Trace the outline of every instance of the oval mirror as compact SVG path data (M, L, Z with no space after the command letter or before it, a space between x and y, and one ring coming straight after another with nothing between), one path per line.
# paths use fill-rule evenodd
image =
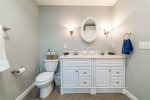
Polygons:
M85 42L90 43L94 41L95 41L95 40L97 36L97 26L96 21L94 17L88 17L82 22L81 27L81 36Z

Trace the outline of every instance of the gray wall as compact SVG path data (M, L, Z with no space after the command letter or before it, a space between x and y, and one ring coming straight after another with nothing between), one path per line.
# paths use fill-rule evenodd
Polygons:
M140 50L138 46L140 41L150 41L150 0L119 0L119 2L114 6L113 11L113 25L115 28L113 33L112 38L115 43L115 48L117 53L118 52L122 49L121 48L123 34L127 32L131 32L133 33L131 37L134 47L134 51L133 55L129 58L127 62L126 77L126 88L140 100L149 100L150 98L150 60L149 62L150 54L150 50Z
M73 51L86 49L89 50L92 48L93 48L96 50L102 50L100 49L110 50L111 48L111 46L109 42L103 34L103 33L100 28L107 27L108 27L111 25L111 21L112 15L111 16L112 7L87 7L73 6L75 7L67 6L40 6L40 61L41 67L43 67L43 63L42 62L45 58L46 52L47 54L47 50L49 47L52 51L56 51L59 55L62 55L63 51L68 50L73 50ZM87 44L81 39L80 34L80 26L83 20L88 16L92 16L96 19L99 26L99 33L97 38L95 42L91 44ZM69 26L74 26L76 27L75 32L73 37L70 36L68 28L67 27ZM66 49L63 48L64 43L65 44L67 44L68 48Z
M39 39L38 28L38 18L39 14L38 7L32 0L0 0L0 24L7 26L11 28L11 30L6 33L4 33L5 35L6 52L7 52L8 59L10 63L11 68L9 70L2 72L0 72L0 100L13 100L17 97L34 82L37 72L38 61L38 57L39 53L38 54L39 46L38 48L39 42L38 44ZM21 66L26 68L26 72L17 78L13 77L10 72L14 69L21 67Z
M127 89L137 97L141 100L147 100L150 98L149 94L150 86L149 88L150 80L149 74L150 66L149 68L150 63L148 60L150 54L149 50L140 50L138 47L138 43L141 41L150 41L149 31L150 21L150 14L149 10L150 2L149 0L121 0L113 7L87 7L53 6L40 6L40 21L38 24L38 6L33 2L29 0L0 0L0 23L13 29L7 33L5 37L6 48L8 59L12 68L4 72L0 73L0 100L13 100L19 95L27 88L33 83L36 76L38 63L38 49L39 51L38 42L38 25L40 22L40 66L43 67L43 63L42 62L45 58L46 53L49 48L53 51L56 51L60 56L64 50L81 50L84 48L88 50L92 48L99 50L103 49L108 50L112 50L111 43L115 42L115 51L120 53L121 49L122 41L122 37L125 32L132 32L133 34L131 38L133 41L134 49L134 54L127 60L126 79ZM106 39L99 28L99 34L96 41L91 44L87 44L81 39L80 34L80 26L85 17L89 16L95 17L98 23L99 27L109 27L111 23L113 16L113 24L114 28L111 38ZM13 77L9 72L13 69L18 68L22 66L26 68L26 72L21 76L17 78ZM73 37L69 36L69 31L67 27L71 25L76 26L75 32ZM62 48L64 44L68 45L67 49Z

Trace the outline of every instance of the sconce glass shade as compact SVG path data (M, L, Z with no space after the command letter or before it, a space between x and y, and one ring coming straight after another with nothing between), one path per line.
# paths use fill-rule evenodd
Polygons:
M73 29L71 32L70 30L70 35L72 36L74 32Z
M104 31L104 35L108 36L110 32L111 31L107 31L105 28Z

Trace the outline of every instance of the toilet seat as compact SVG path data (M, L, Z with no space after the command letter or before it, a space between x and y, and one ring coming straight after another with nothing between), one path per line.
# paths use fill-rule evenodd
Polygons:
M36 83L46 83L52 80L53 80L54 74L54 72L44 72L40 74L36 77Z

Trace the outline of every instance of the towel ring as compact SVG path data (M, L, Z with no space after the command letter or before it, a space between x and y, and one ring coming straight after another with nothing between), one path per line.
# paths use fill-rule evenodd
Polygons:
M130 36L132 35L131 31L130 33L125 33L123 37L125 40L125 38L127 35L130 40Z

